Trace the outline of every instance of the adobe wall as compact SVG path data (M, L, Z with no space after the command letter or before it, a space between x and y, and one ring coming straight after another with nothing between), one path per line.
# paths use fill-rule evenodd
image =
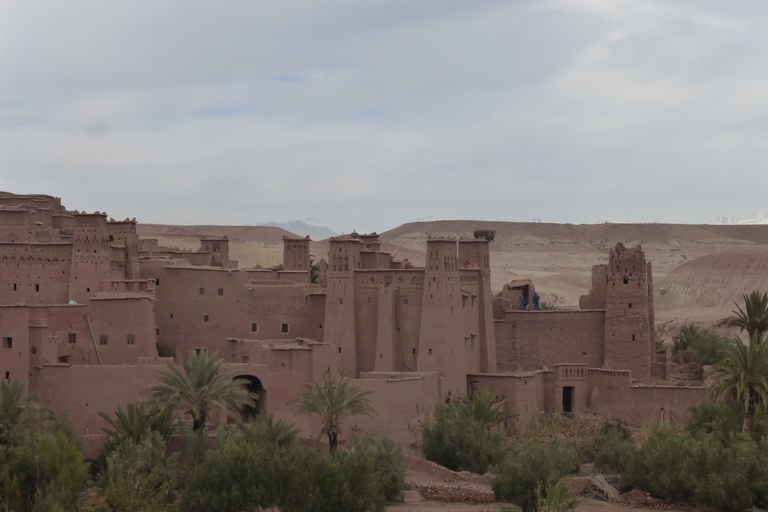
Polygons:
M156 322L159 329L158 342L166 351L166 355L175 355L178 350L184 353L194 348L205 347L222 354L227 351L227 338L274 339L292 339L300 336L322 341L324 336L324 296L315 294L310 301L310 294L320 290L316 285L297 285L289 281L249 282L245 279L248 274L238 270L227 270L209 267L174 267L162 262L142 265L142 276L159 280L156 290Z
M64 243L50 244L20 244L0 243L0 275L4 276L0 289L0 304L18 304L22 303L33 304L66 303L69 297L70 270L72 245Z
M585 364L591 367L602 367L604 358L603 351L605 312L597 310L585 310L563 311L559 310L519 311L504 311L504 320L494 322L498 371L534 370L560 363L576 363Z
M356 416L345 420L345 438L349 439L349 433L354 430L361 430L377 436L387 436L397 443L412 445L420 441L420 429L427 411L431 410L440 398L440 377L436 374L424 374L401 373L392 375L379 375L375 379L373 374L362 374L360 379L352 380L353 384L371 392L370 398L374 407L378 413L375 417Z
M566 389L571 388L571 412L575 413L589 408L591 390L588 380L588 366L585 364L559 364L554 366L553 378L554 376L553 395L553 400L548 408L554 411L561 411L566 412Z
M30 308L30 323L47 327L44 346L39 348L44 355L44 364L50 364L65 361L73 364L98 365L100 355L102 364L106 365L135 363L137 359L157 356L154 322L154 301L150 296L132 296L90 299L87 304L42 306Z
M589 294L581 296L579 300L579 309L605 309L606 302L608 275L607 276L608 268L606 264L592 266L591 279L591 288Z
M34 240L34 225L29 211L20 208L8 209L2 208L0 211L0 242L30 242Z
M157 368L162 368L163 364L150 366L122 365L101 366L97 365L85 365L73 366L62 364L33 369L30 379L30 391L37 394L39 403L44 406L51 408L54 412L68 416L71 420L75 431L80 434L100 434L102 428L109 426L97 413L104 412L109 415L116 411L116 406L148 398L146 391L157 382Z
M112 277L111 270L111 251L107 226L106 214L98 213L91 214L80 214L75 216L75 223L71 261L69 299L78 302L84 302L96 292L102 291L102 284L105 279Z
M8 306L0 306L0 379L7 380L17 379L26 383L30 365L29 346L29 332L28 328L29 322L28 310L24 307Z
M594 374L595 370L590 370L590 377L594 386L591 396L591 408L596 411L608 411L612 417L621 419L634 426L639 426L648 421L660 421L663 413L665 421L671 421L678 425L683 423L690 407L699 403L704 399L707 390L702 387L648 386L629 386L629 372L620 372L602 371L602 375Z
M486 392L492 394L500 400L507 400L507 409L516 408L519 415L518 420L521 425L526 424L530 417L541 411L546 411L548 385L547 387L546 377L550 372L539 371L535 372L512 374L467 374L468 388L468 394L475 392L481 393Z
M354 320L356 340L356 364L360 372L383 371L381 372L416 371L417 367L424 276L423 271L415 270L361 270L354 274Z

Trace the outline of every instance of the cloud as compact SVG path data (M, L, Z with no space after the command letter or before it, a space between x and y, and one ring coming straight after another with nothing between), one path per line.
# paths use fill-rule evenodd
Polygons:
M591 222L610 216L632 221L698 222L719 216L745 217L764 204L768 108L763 99L768 49L768 12L762 3L675 2L627 0L589 0L467 3L458 1L288 2L118 1L99 3L72 0L0 3L0 189L56 194L71 208L107 211L116 218L137 217L140 222L233 223L322 217L336 230L380 231L424 217Z

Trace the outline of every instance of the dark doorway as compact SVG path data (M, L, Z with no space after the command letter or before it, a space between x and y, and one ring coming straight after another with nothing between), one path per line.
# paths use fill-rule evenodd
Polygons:
M258 400L255 407L247 406L243 407L240 412L242 421L247 422L258 415L263 414L266 410L266 391L261 382L257 377L249 375L244 375L239 377L240 380L245 381L244 383L247 390L250 391L258 396Z
M567 416L572 416L573 412L574 387L570 386L563 386L563 413Z

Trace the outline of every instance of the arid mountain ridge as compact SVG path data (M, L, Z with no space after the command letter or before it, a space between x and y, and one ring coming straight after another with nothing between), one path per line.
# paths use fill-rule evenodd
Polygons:
M430 237L471 237L475 229L491 229L497 232L491 246L492 284L494 291L513 279L532 279L543 299L565 308L577 308L579 296L589 291L592 265L606 263L609 250L619 241L629 246L641 244L654 269L655 297L658 323L668 329L691 320L709 326L717 319L730 313L743 293L756 289L768 290L768 225L615 224L570 224L469 221L437 221L408 223L380 234L384 250L395 254L398 259L408 259L416 265L423 265L425 241ZM199 248L199 235L228 236L231 240L231 254L244 267L257 265L268 266L281 263L282 236L296 236L278 227L252 226L190 226L138 225L141 238L158 238L159 244L191 249ZM327 257L328 241L317 241L312 243L312 252L318 258Z

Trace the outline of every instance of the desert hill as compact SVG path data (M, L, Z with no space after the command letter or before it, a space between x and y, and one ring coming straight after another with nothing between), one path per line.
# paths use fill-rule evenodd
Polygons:
M433 221L408 223L381 234L382 249L417 265L423 265L425 242L429 237L471 237L475 229L491 229L497 232L491 247L492 286L495 291L513 279L531 278L543 299L562 307L577 307L579 297L589 291L592 265L606 263L609 249L619 241L627 245L641 244L653 266L658 322L671 328L683 322L694 321L706 324L728 314L742 294L756 288L768 290L768 225L606 224L577 225L569 224L468 221ZM278 227L256 226L184 226L138 225L141 238L158 238L159 244L192 249L199 247L198 236L229 236L231 257L240 261L241 267L278 265L282 260L282 236L297 236ZM317 259L327 257L328 240L312 242L311 251Z

